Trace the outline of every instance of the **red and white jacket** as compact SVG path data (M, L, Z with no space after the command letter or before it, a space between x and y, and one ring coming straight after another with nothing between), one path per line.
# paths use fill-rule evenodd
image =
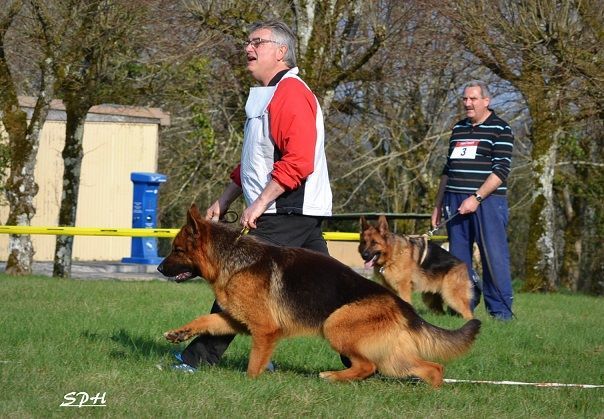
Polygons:
M246 105L246 118L241 162L231 174L231 179L242 188L245 200L248 207L258 197L271 179L280 184L286 191L269 206L265 213L291 213L315 216L331 216L332 199L324 147L324 136L323 115L317 99L305 83L297 76L299 68L295 67L286 72L274 86L258 87L251 88Z

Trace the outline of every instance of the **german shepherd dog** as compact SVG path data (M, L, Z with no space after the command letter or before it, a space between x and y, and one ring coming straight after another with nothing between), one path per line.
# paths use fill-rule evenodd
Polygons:
M220 223L204 220L194 204L188 211L187 222L173 240L171 252L158 267L159 272L180 282L199 275L209 283L223 312L203 315L179 328L164 333L169 342L178 343L200 334L226 335L242 333L251 335L251 349L247 371L248 376L256 377L264 371L279 340L290 336L315 335L324 337L334 350L350 359L352 365L345 370L320 372L320 377L332 381L360 380L378 372L393 377L417 376L436 388L443 383L443 366L426 359L449 359L463 354L469 349L480 329L480 320L470 320L458 330L445 330L428 323L419 316L410 305L382 286L367 279L333 258L313 251L269 245Z
M369 268L373 266L377 277L389 288L399 295L403 300L410 304L412 289L421 292L424 303L434 312L444 314L443 302L466 319L473 319L473 314L471 308L472 286L465 263L455 257L435 243L428 241L427 237L413 237L395 234L389 231L388 223L385 216L379 216L377 226L369 224L364 217L359 218L361 230L359 252Z

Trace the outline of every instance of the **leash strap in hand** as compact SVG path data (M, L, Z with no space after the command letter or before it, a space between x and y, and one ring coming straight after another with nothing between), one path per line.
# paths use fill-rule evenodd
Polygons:
M454 218L458 215L459 215L459 211L457 211L448 218L441 223L437 225L434 229L428 231L428 237L432 237L435 232L444 226Z

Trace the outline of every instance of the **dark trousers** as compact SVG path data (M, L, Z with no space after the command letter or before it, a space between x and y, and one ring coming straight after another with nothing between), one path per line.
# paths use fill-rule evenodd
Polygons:
M513 315L512 311L513 293L511 280L510 257L507 236L508 212L507 197L491 195L482 202L475 213L457 216L447 223L450 251L453 255L465 262L468 267L470 278L477 277L472 265L472 247L475 242L478 246L482 262L483 278L483 287L482 291L486 308L489 314L494 317L509 320ZM444 199L444 213L445 219L455 213L468 194L452 193L446 192Z
M329 255L327 245L322 235L321 226L322 218L300 215L268 214L260 217L257 221L257 228L250 230L248 234L274 245L292 247L299 247L317 251ZM216 365L236 335L215 336L209 335L199 335L186 347L182 354L183 361L194 368L203 363L211 365ZM210 313L223 311L215 300Z

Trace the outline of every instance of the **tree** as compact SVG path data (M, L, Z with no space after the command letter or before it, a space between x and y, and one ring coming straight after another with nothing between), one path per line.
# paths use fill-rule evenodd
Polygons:
M334 179L334 186L343 191L348 190L345 200L339 200L335 206L341 211L354 207L357 211L427 212L432 204L431 190L434 182L438 180L437 171L441 170L444 143L439 140L447 130L451 113L455 108L451 87L455 82L459 70L450 65L449 57L454 53L439 21L428 11L419 11L412 2L405 8L393 6L385 15L383 25L389 29L382 47L363 70L374 75L373 79L349 82L334 106L340 113L338 148L347 147L348 159L332 159L336 167ZM399 227L408 232L418 232L425 228L414 222L399 222Z
M38 187L34 180L34 171L39 142L39 135L47 116L54 91L54 76L51 70L55 57L49 41L49 34L44 26L30 25L24 16L35 15L38 11L38 2L9 1L5 3L0 14L0 103L2 103L2 122L8 136L10 152L10 172L5 189L10 208L7 225L29 225L35 213L33 200L38 191ZM15 55L16 45L9 45L17 39L21 39L21 50L32 52L32 61L38 65L37 79L30 80L32 85L37 85L36 101L31 117L20 108L18 93L22 88L11 69L10 57ZM31 273L34 251L30 237L26 235L11 235L9 241L9 254L5 271L13 275L25 275ZM24 30L12 35L12 40L9 31L17 19ZM27 43L26 40L38 42ZM35 45L39 45L39 49L35 49Z
M41 6L37 16L41 24L57 35L53 39L53 48L60 52L60 59L54 63L53 70L57 78L58 92L63 98L66 110L66 137L62 155L64 164L63 185L58 224L62 226L75 226L83 149L84 125L88 111L94 105L113 99L124 99L129 89L125 81L128 77L129 65L139 52L136 46L143 30L142 22L138 20L148 4L117 0L89 0L78 2L64 0ZM71 274L71 258L74 236L57 236L53 269L53 276L68 278Z

